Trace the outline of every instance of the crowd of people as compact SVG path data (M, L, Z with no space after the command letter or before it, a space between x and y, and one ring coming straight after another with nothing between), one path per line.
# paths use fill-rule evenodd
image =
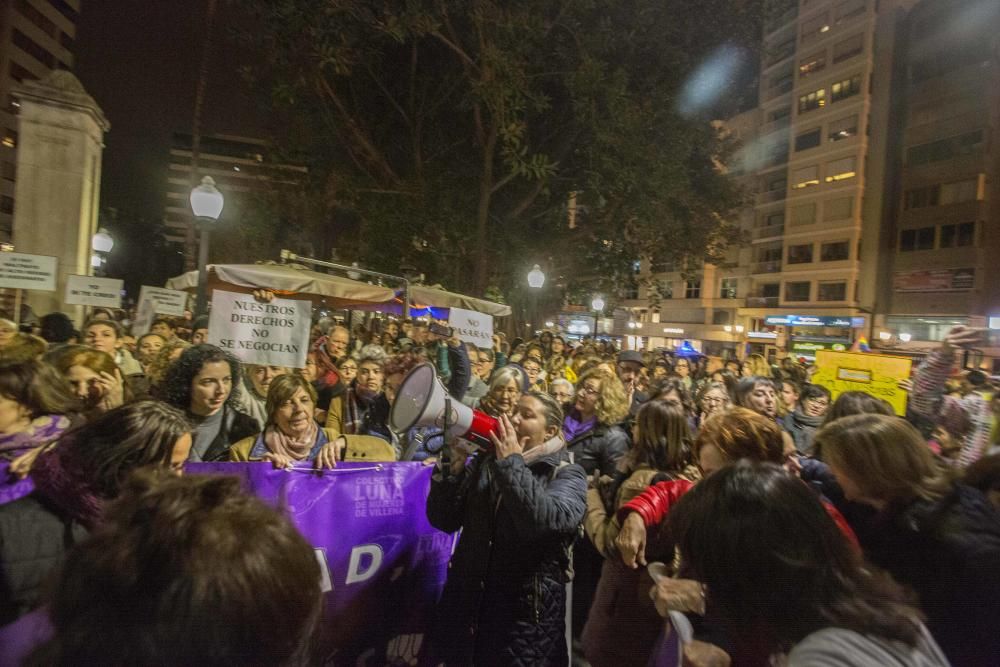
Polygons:
M176 478L188 461L265 461L276 467L334 468L342 461L419 461L434 468L425 512L434 528L461 533L425 650L447 665L649 665L677 613L691 621L693 639L684 645L686 665L1000 665L1000 395L981 371L956 372L957 351L977 343L978 331L956 326L903 385L912 390L905 418L879 398L860 392L832 393L811 381L815 369L787 359L776 365L759 355L726 360L669 351L618 351L609 340L570 341L548 330L530 340L494 335L491 347L474 347L427 321L374 320L352 328L325 318L315 322L304 368L244 364L207 341L207 320L156 319L148 333L133 338L111 312L98 312L77 331L65 314L44 315L31 332L0 320L0 454L12 479L31 476L33 493L0 506L0 627L46 605L53 632L32 651L30 664L78 664L110 655L112 664L305 664L320 599L315 560L289 522L222 480ZM424 425L397 432L390 423L391 408L407 372L430 362L453 398L498 420L491 447L477 449ZM123 629L88 642L94 624L137 618ZM271 580L259 573L283 560L296 566ZM215 627L214 618L241 618L246 631ZM199 587L203 577L219 577L216 595ZM201 561L221 557L227 566L209 572ZM246 596L251 580L260 595Z

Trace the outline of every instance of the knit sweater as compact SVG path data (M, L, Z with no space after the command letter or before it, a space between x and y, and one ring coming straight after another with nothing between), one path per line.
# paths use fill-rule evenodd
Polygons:
M991 410L991 396L978 391L972 392L961 398L945 395L945 385L956 362L954 350L938 349L927 357L917 370L913 382L914 387L910 399L910 405L914 411L940 425L955 437L961 438L962 446L957 465L963 468L973 463L983 456L989 446L995 418Z

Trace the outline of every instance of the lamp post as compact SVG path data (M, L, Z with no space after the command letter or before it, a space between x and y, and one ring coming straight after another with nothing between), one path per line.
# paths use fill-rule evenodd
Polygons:
M544 285L545 279L545 275L536 263L527 275L527 281L532 294L532 319L538 319L538 293ZM528 323L528 332L530 337L530 323Z
M200 230L199 256L198 263L198 286L196 308L196 316L207 314L207 266L211 227L218 219L223 209L224 203L224 197L215 186L214 180L210 176L206 176L201 179L201 184L192 190L190 196L190 203L195 220Z
M594 333L595 339L599 336L600 326L599 320L602 312L606 305L604 299L599 295L595 295L592 300L591 303L592 310L595 311L595 322Z
M114 239L105 228L99 228L92 238L91 244L93 252L91 259L91 265L96 276L103 276L105 272L104 267L106 263L106 258L113 248L114 244Z

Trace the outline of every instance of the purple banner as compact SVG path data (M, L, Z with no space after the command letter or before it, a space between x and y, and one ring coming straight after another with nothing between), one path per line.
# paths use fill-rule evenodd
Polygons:
M241 477L246 489L269 504L284 511L314 548L321 570L326 603L320 630L325 665L415 665L433 609L443 586L455 537L438 531L428 523L425 509L432 468L418 463L361 464L344 462L335 469L318 472L308 467L277 471L268 463L192 463L185 466L188 474L219 474ZM31 482L8 483L0 486L0 502L8 502L31 492ZM0 479L7 479L6 470L0 470Z

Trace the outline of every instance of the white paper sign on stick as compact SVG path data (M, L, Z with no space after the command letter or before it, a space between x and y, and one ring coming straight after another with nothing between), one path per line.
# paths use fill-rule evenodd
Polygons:
M122 279L101 278L92 276L68 275L66 284L65 303L72 305L78 305L117 308L121 307L121 292L123 285Z
M132 335L137 338L148 333L155 315L153 302L150 300L140 301L137 311L136 316L131 328Z
M457 308L450 308L449 317L449 324L454 330L456 336L464 342L484 348L492 348L493 324L493 317L479 312Z
M208 341L232 354L245 363L301 368L305 366L311 323L311 301L276 299L269 303L258 302L250 295L214 290L209 321Z
M45 291L56 291L56 276L57 258L49 256L10 252L0 252L0 288L27 289Z
M153 302L154 313L172 316L183 316L187 302L187 293L183 291L144 285L140 289L139 303L148 300Z

